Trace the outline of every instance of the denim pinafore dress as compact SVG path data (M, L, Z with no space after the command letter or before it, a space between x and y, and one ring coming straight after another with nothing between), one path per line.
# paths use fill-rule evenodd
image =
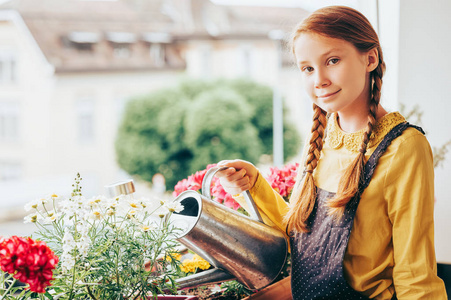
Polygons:
M343 267L343 261L354 219L360 198L358 196L351 200L345 210L343 217L337 222L327 215L326 200L334 196L333 193L317 188L317 196L314 208L307 222L310 231L306 233L290 233L292 270L291 275L291 283L293 300L336 299L350 300L357 299L369 299L353 289L344 278ZM422 129L406 122L394 127L383 139L365 165L363 177L359 186L359 196L369 184L376 166L379 159L393 140L409 127L413 127L424 133Z

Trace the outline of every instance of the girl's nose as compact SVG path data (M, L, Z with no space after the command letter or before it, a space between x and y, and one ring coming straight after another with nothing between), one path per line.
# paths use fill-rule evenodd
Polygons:
M331 83L327 76L322 72L317 71L316 73L315 82L315 88L321 88L329 86Z

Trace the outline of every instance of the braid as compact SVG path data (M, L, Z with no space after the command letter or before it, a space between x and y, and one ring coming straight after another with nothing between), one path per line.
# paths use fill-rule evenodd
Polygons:
M290 207L288 212L284 217L284 221L288 226L288 232L292 231L293 229L298 232L308 232L307 220L311 213L315 204L316 192L316 188L314 183L313 174L312 174L318 163L323 145L323 139L327 122L325 111L315 104L313 104L314 113L308 152L305 163L304 175L303 178L299 171L297 183L290 199Z
M372 86L371 93L371 97L369 107L370 109L368 117L368 123L364 138L359 151L362 153L366 153L367 146L371 136L374 127L376 123L376 114L378 105L379 105L381 94L382 78L385 67L385 65L379 56L379 63L376 69L372 71L371 76Z
M359 184L362 179L365 161L365 155L374 127L376 124L376 114L381 95L382 77L385 70L385 64L383 60L381 51L378 47L379 57L379 63L375 70L372 71L370 78L372 84L371 87L371 96L369 105L368 124L357 156L351 164L345 171L339 183L338 190L336 196L328 201L329 211L329 215L333 215L339 219L342 215L346 206L354 196L358 194Z

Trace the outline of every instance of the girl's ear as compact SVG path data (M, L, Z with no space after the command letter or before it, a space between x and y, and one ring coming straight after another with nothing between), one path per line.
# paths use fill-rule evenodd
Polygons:
M371 72L375 69L376 69L379 64L379 59L378 52L376 48L374 48L367 52L367 72Z

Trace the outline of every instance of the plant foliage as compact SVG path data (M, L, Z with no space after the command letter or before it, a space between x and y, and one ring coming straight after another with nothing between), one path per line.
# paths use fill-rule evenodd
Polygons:
M271 155L273 146L272 127L272 91L270 87L245 80L225 80L211 81L187 80L179 83L176 87L158 90L150 94L132 99L128 104L118 133L115 145L118 163L123 170L149 182L156 173L162 173L166 179L166 185L171 188L180 180L211 163L226 159L244 159L256 163L263 154ZM300 144L300 137L293 125L284 121L284 154L287 159L296 154Z

